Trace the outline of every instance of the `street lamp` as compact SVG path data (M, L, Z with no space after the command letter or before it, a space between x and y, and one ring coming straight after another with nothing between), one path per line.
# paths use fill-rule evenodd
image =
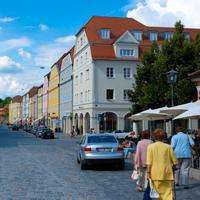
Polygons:
M171 83L171 105L173 108L174 104L174 87L173 87L177 80L177 71L176 71L172 69L168 72L167 73L167 81L170 85Z

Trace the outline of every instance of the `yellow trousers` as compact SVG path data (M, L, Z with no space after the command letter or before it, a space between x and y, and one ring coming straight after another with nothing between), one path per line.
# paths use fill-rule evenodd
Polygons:
M173 185L173 181L169 181L165 180L161 181L152 180L152 183L155 189L159 194L160 198L159 196L159 200L173 200L173 194L172 189Z

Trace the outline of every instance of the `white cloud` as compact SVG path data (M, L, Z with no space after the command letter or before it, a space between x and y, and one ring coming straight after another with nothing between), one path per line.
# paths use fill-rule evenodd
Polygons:
M2 52L17 48L22 47L26 47L31 45L32 43L32 42L29 38L25 37L20 37L22 38L17 38L1 41L0 42L0 51Z
M17 94L21 93L21 91L23 87L23 85L16 80L16 79L9 75L5 75L7 76L0 76L0 97L13 96L17 95Z
M35 60L35 64L38 66L48 66L48 67L53 65L59 58L60 57L67 51L67 48L63 46L51 45L46 45L39 47L37 50L37 54L34 60Z
M128 10L127 15L127 17L131 17L137 20L146 25L153 26L174 26L175 22L179 20L181 20L183 24L184 22L185 27L200 27L200 21L197 19L200 19L200 14L199 10L200 6L200 1L198 0L189 0L191 1L185 0L140 0L133 9Z
M35 64L38 66L51 66L65 53L72 47L75 41L75 36L71 35L64 37L60 37L54 40L55 41L51 43L46 45L41 46L36 50L36 54L37 54L34 60L35 60Z
M68 35L70 36L60 37L55 40L55 41L59 43L71 43L75 42L76 37L73 35Z
M21 71L21 65L10 58L11 57L5 56L1 56L0 59L0 73L15 73Z
M7 23L7 22L11 22L16 20L16 18L8 17L2 17L4 18L0 18L0 22Z
M47 31L49 28L47 25L43 24L39 24L39 27L41 31Z
M32 57L31 53L30 53L26 51L22 48L19 48L18 50L18 54L24 59L31 59Z

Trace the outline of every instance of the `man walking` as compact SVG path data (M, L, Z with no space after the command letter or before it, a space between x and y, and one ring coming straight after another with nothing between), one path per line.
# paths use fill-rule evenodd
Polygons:
M192 156L192 147L194 146L194 142L191 137L190 137L186 134L182 132L182 127L178 127L177 126L176 131L177 134L172 137L171 144L174 150L176 157L178 161L178 170L176 171L175 178L176 186L183 185L185 189L188 189L189 181L189 171L191 166Z

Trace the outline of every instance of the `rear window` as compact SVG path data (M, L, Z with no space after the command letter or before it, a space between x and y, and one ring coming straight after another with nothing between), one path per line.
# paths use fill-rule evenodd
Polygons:
M117 143L116 139L114 138L116 137L110 136L89 136L88 139L88 143Z

